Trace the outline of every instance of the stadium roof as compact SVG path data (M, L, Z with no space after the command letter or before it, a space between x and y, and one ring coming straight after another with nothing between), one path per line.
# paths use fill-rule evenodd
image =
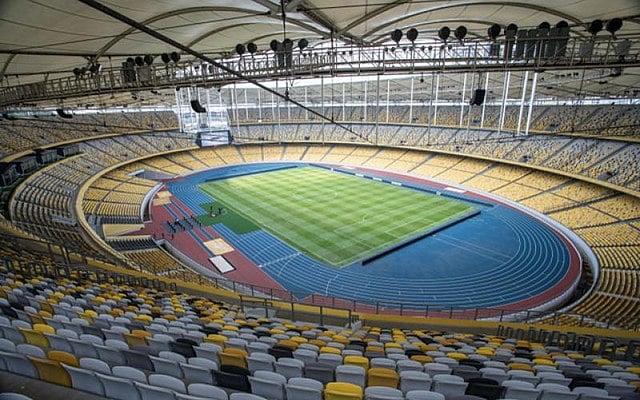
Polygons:
M573 36L588 36L587 27L594 19L608 20L618 17L623 19L623 25L617 36L640 36L640 8L637 0L582 0L560 1L555 0L515 1L470 0L464 1L410 0L283 0L284 4L269 0L137 0L102 0L104 4L135 20L139 21L181 43L214 57L232 53L237 43L255 42L259 49L268 49L270 40L283 38L283 11L287 37L292 39L307 38L312 46L330 39L332 31L335 38L346 43L378 43L390 40L390 32L396 29L418 28L420 38L435 38L440 27L447 25L453 29L463 24L469 29L469 37L486 36L487 28L495 23L505 26L514 22L520 27L534 27L544 21L554 24L561 20L568 21ZM12 85L42 80L48 72L49 77L71 73L73 68L85 66L96 57L103 65L117 65L128 56L163 53L173 51L171 47L104 14L76 0L3 0L0 4L0 77L10 77L2 83ZM620 93L640 86L640 75L634 67L616 79L598 80L602 92Z

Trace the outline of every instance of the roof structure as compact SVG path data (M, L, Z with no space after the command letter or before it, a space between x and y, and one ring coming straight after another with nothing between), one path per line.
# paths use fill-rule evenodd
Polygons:
M177 41L213 58L219 59L233 54L236 44L256 43L259 51L267 51L273 39L307 39L313 48L333 40L346 45L365 46L392 42L390 34L395 28L406 32L410 27L418 30L418 41L437 40L438 30L445 25L453 29L463 24L467 29L469 38L486 37L488 27L498 23L503 29L512 22L521 27L535 27L544 21L553 25L560 21L567 21L574 37L589 37L587 29L592 20L601 19L605 23L614 18L622 18L622 28L615 34L619 37L640 38L640 10L637 0L576 0L568 1L546 0L529 1L457 0L442 1L436 0L284 0L280 2L269 0L139 0L134 2L123 0L102 0L103 4ZM149 54L156 55L175 50L166 44L96 10L77 0L4 0L0 4L0 76L5 87L72 74L73 69L97 62L105 66L117 66L128 57ZM544 84L541 89L554 96L574 96L578 87L588 93L633 96L640 87L640 74L636 68L630 68L618 77L595 76L586 84L571 71L564 72L556 79L560 85ZM599 35L610 36L604 29Z

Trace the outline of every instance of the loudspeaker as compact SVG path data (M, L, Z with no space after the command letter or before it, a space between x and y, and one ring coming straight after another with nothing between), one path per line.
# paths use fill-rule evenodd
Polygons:
M194 112L199 113L205 113L207 112L206 108L202 107L198 100L191 100L190 104Z
M470 105L482 105L484 101L486 91L483 89L476 89L474 92L472 97L470 101Z
M73 115L69 113L67 113L64 109L60 108L58 109L56 109L57 114L62 118L70 119L73 118Z

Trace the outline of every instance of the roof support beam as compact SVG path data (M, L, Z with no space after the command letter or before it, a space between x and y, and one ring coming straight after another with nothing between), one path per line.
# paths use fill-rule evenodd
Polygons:
M394 2L387 4L372 11L368 13L357 19L339 31L340 34L348 32L353 28L363 23L369 19L381 14L398 6L409 2L409 0L395 0Z
M174 40L110 8L95 0L78 0L88 6L114 18L163 42L212 65L221 70L239 79L244 80L256 86L305 110L310 113L355 135L367 142L370 142L366 137L354 131L350 127L334 121L322 114L281 93L259 82L255 79L247 76L229 67Z

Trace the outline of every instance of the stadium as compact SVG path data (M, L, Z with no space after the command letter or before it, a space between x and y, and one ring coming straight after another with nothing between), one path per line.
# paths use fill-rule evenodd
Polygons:
M556 2L478 1L405 1L257 0L193 2L58 0L51 2L8 0L0 5L0 115L0 399L81 398L97 399L346 400L639 400L640 392L640 17L636 0Z

